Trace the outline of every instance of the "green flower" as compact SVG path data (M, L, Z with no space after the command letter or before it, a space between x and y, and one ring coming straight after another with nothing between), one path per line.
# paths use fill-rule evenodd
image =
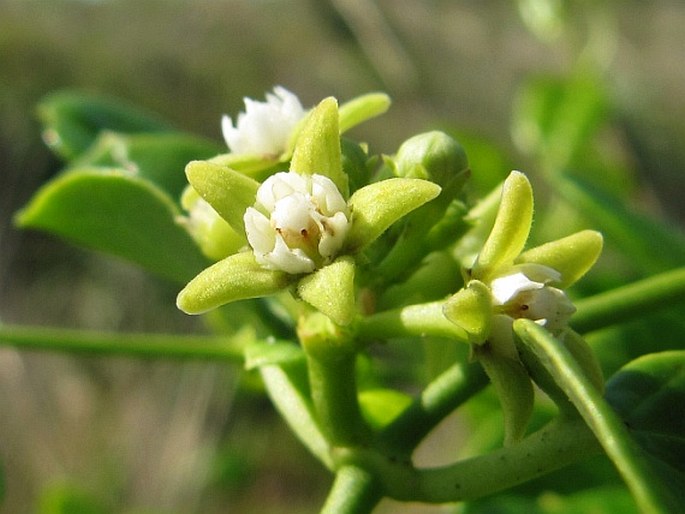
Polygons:
M356 313L356 296L354 285L356 254L376 239L398 219L437 196L442 188L431 181L413 178L393 178L369 184L349 195L348 176L343 172L340 137L341 122L348 125L366 118L363 102L354 104L343 112L333 97L322 101L305 119L294 148L289 170L273 174L262 183L217 161L195 161L188 164L186 173L191 186L243 240L242 250L228 256L201 272L178 295L177 306L188 314L198 314L233 301L275 294L285 288L292 288L297 296L341 325L349 324ZM376 100L369 104L369 112L376 113Z
M472 346L474 355L483 366L498 394L503 409L505 422L505 444L516 442L524 435L532 411L534 398L531 374L546 392L554 389L553 379L541 375L535 363L521 361L515 342L512 327L515 318L533 319L563 341L595 383L601 388L601 372L594 356L580 336L570 330L568 322L575 309L564 289L573 284L590 269L600 254L603 242L601 235L594 231L586 230L523 252L533 219L533 191L524 173L513 171L503 184L500 206L492 229L467 276L466 285L445 303L443 310L444 316L463 330Z

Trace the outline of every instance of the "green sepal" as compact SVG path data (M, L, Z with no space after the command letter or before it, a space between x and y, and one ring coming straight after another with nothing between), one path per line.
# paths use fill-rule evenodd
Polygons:
M492 300L490 290L486 285L477 280L471 280L465 288L460 290L446 301L443 310L445 317L467 332L470 344L484 344L491 330L492 312Z
M215 142L187 134L174 132L168 133L153 133L125 134L106 131L101 133L93 145L74 162L74 166L94 166L115 167L127 170L133 175L150 181L165 191L173 198L178 198L188 183L183 171L187 163L192 160L210 158L220 152L220 148Z
M602 235L598 232L590 230L584 230L568 236L539 246L526 251L516 259L516 263L536 263L550 267L561 273L561 281L554 286L563 289L573 284L585 274L595 264L602 250L603 242Z
M242 174L261 182L274 173L278 171L282 171L284 167L282 163L288 159L289 155L285 158L260 155L222 153L207 160L213 163L229 168Z
M493 272L501 266L513 263L514 259L521 253L529 234L533 216L533 194L531 185L523 173L513 170L503 184L500 206L495 219L494 225L478 256L472 272L473 277L488 282Z
M242 252L230 256L205 269L188 283L182 291L177 296L177 307L188 314L199 314L228 303L239 300L267 296L275 293L288 286L293 276L283 272L266 269L256 262L254 255L250 252Z
M132 176L126 170L102 168L83 168L71 170L59 176L41 188L24 209L17 214L15 221L20 227L46 231L78 244L124 258L137 264L152 272L179 283L184 283L206 266L207 261L185 229L176 222L180 212L174 201L165 193L148 181Z
M353 194L348 203L351 210L352 222L345 246L349 251L357 251L374 241L389 227L396 221L408 213L436 197L440 194L441 189L439 185L422 179L400 178L392 178L370 184L358 190Z
M339 112L339 130L341 134L353 127L386 112L389 108L391 104L391 99L386 93L370 93L362 95L340 105Z
M90 147L102 131L108 130L123 133L160 132L170 132L172 127L155 115L131 106L117 99L70 91L59 91L46 96L37 106L38 116L44 126L43 137L50 148L61 157L67 160L74 159Z
M332 180L345 198L349 197L349 188L348 179L342 169L341 146L339 132L338 105L335 98L329 97L320 102L310 113L305 120L296 142L290 166L290 171L305 175L317 174L325 176Z
M239 234L245 234L243 217L247 208L255 204L256 194L260 185L257 181L231 169L208 161L192 161L186 167L186 173L188 180L193 187L229 224Z
M473 346L475 354L491 381L499 399L502 408L504 420L504 443L506 447L521 440L525 434L533 411L534 399L534 392L531 379L526 369L518 358L511 358L499 354L489 345Z
M236 232L216 211L203 212L201 216L193 216L192 211L197 208L197 203L201 198L195 189L188 185L181 196L181 207L188 212L189 216L180 217L179 221L188 231L200 248L204 255L213 261L218 261L240 250L245 244L245 236ZM206 204L202 207L207 208Z
M345 256L301 279L298 285L297 292L302 299L330 318L336 323L343 326L347 325L353 320L356 312L354 280L355 272L355 263L351 257Z

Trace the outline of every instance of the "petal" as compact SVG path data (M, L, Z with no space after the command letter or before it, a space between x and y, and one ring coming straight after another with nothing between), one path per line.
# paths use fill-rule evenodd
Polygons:
M236 300L267 296L273 294L286 287L292 279L290 275L278 271L266 270L256 262L252 252L242 252L230 256L205 269L186 285L184 289L177 296L177 307L188 314L199 314Z
M244 222L243 217L246 209L254 203L259 186L258 182L229 168L206 161L192 161L186 167L186 173L188 180L193 187L231 226L237 233L244 233Z
M354 260L350 257L341 257L332 263L303 278L298 285L298 293L302 299L330 318L339 325L348 325L354 318L356 311L354 282L355 270Z
M408 213L436 197L440 194L441 188L437 184L421 179L399 178L392 178L370 184L358 190L353 194L348 203L351 212L352 222L345 246L351 251L357 251L371 243L396 221Z
M531 249L521 254L516 261L522 263L536 263L548 266L560 272L561 279L557 286L563 289L574 283L586 273L594 264L600 255L603 244L602 235L598 232L590 230L585 230L566 237Z
M498 268L504 265L511 265L523 248L528 237L533 217L533 193L530 183L523 173L513 170L503 184L501 203L492 229L477 258L473 268L472 277L488 282L496 272Z

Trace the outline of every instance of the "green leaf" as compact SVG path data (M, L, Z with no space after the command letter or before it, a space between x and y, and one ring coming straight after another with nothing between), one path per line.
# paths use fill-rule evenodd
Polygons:
M361 123L386 112L389 108L391 104L391 100L389 96L384 93L371 93L362 95L342 104L339 109L339 129L340 133L344 133L351 128Z
M511 264L520 253L524 246L528 237L533 217L533 192L529 181L523 173L513 170L503 184L500 206L493 227L479 254L473 269L472 277L488 282L499 266Z
M653 456L679 471L681 490L685 491L685 416L681 415L685 410L685 350L661 352L644 356L631 362L619 370L607 383L606 399L614 407L639 443Z
M320 102L310 113L305 120L296 142L289 170L302 174L320 174L331 179L345 198L349 197L349 187L347 175L343 172L339 131L339 123L338 106L335 98L329 97Z
M155 115L138 109L116 99L68 91L61 91L49 95L42 100L37 107L38 115L44 127L43 137L46 142L58 155L67 160L74 159L91 146L101 132L105 130L124 133L157 132L167 132L172 130L170 126Z
M218 145L211 141L186 134L176 133L123 134L110 132L103 132L88 151L80 156L74 166L98 166L122 168L141 178L147 179L165 191L173 198L178 198L187 184L187 180L184 171L186 164L193 160L210 158L219 153L221 149Z
M288 286L293 276L283 272L266 269L256 262L252 252L242 252L230 256L205 269L188 283L182 291L177 296L177 307L188 314L200 314L225 304L243 299L256 298L273 294Z
M354 260L349 257L341 257L332 263L306 276L300 280L297 291L300 297L308 303L329 317L336 323L343 326L347 325L353 320L356 313L355 292L354 284L355 266Z
M636 268L644 273L655 273L680 266L685 262L685 235L675 227L637 212L607 191L602 190L580 179L567 177L557 177L555 181L555 189L562 198L589 222L604 234L605 242L614 246L622 252Z
M392 178L370 184L358 190L353 194L348 203L352 212L352 225L348 234L345 245L351 251L356 251L368 245L376 239L396 221L408 213L436 197L441 191L440 186L431 182L420 179L398 178Z
M48 487L43 491L39 500L38 514L109 514L111 511L103 505L97 499L86 493L79 488L70 484L58 484Z
M412 397L399 391L392 389L372 389L360 392L359 397L359 401L363 416L366 422L375 430L379 430L387 426L401 414L413 401Z
M188 180L193 187L231 226L239 234L245 234L243 217L247 208L255 203L256 195L260 185L257 181L224 166L207 161L193 161L186 166L186 173Z
M118 169L83 168L72 170L58 177L39 190L30 202L16 217L16 222L23 228L44 230L76 243L127 259L155 273L180 283L185 282L205 266L206 261L188 233L175 221L179 213L175 204L167 195L146 180L131 176L128 172Z
M634 439L624 422L604 399L563 344L552 336L542 327L530 320L520 319L514 322L514 330L521 340L555 379L560 387L567 395L615 465L642 511L651 514L661 513L666 514L679 511L682 498L677 498L672 488L658 476L658 470L663 468Z
M603 243L603 239L600 233L590 230L585 230L566 237L544 244L526 251L516 259L516 263L537 263L550 267L560 272L562 277L561 281L554 286L563 289L573 284L585 274L594 264L599 257Z

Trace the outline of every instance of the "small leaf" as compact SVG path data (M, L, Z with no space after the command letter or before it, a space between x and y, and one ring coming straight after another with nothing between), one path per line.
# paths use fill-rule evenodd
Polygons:
M388 425L412 403L412 397L399 391L392 389L373 389L360 392L359 397L359 401L363 416L366 422L375 430L380 430Z
M103 132L88 151L81 155L75 165L82 166L86 165L122 168L128 170L131 174L150 181L165 191L173 198L178 198L187 184L184 170L187 163L192 160L210 158L219 153L220 147L212 141L181 133L158 133L126 134L110 132Z
M352 225L346 241L346 247L352 251L356 251L368 245L376 239L396 221L408 213L440 195L441 187L431 182L419 179L399 178L392 178L370 184L356 191L349 200L349 205L352 212Z
M153 272L180 283L185 282L205 266L207 262L189 235L176 221L179 212L173 201L165 194L147 181L132 177L126 171L114 169L85 168L72 170L60 176L43 187L15 218L19 226L47 231L81 245L121 257L136 263Z
M336 323L343 326L348 325L353 319L356 313L354 280L355 268L354 260L349 257L341 257L332 263L301 279L298 286L298 293L302 299L329 317Z
M337 101L330 97L323 100L318 106L313 109L305 120L296 142L289 170L308 175L315 174L323 175L331 179L345 198L349 197L349 188L348 179L342 168L342 164Z
M38 115L44 126L44 138L48 145L61 157L68 160L74 159L90 147L103 130L125 133L158 132L170 132L172 127L155 115L130 106L120 100L70 91L60 91L47 96L38 105Z
M562 277L561 281L554 286L563 289L573 284L591 268L599 257L603 244L603 239L600 233L590 230L585 230L566 237L553 241L531 249L523 253L516 259L516 263L535 263L544 265L559 271Z
M471 280L466 288L462 289L447 300L443 308L445 317L466 331L468 335L470 344L484 344L490 332L492 315L492 300L490 290L486 285L477 280Z
M177 297L177 307L188 314L199 314L220 306L234 301L271 295L288 286L292 276L283 272L268 270L264 268L256 262L251 252L243 252L229 256L204 270L189 282Z
M260 185L258 182L229 168L206 161L193 161L186 166L186 173L188 180L193 187L231 226L238 234L245 234L243 217L247 208L255 203L256 195Z
M522 250L528 237L533 217L533 193L530 183L523 173L513 170L505 181L503 186L500 206L492 229L479 254L473 269L473 277L487 282L491 275L498 267L512 263Z
M374 117L378 116L386 112L389 108L391 104L391 100L389 96L384 93L370 93L355 98L342 104L339 109L339 132L343 133L355 126Z

